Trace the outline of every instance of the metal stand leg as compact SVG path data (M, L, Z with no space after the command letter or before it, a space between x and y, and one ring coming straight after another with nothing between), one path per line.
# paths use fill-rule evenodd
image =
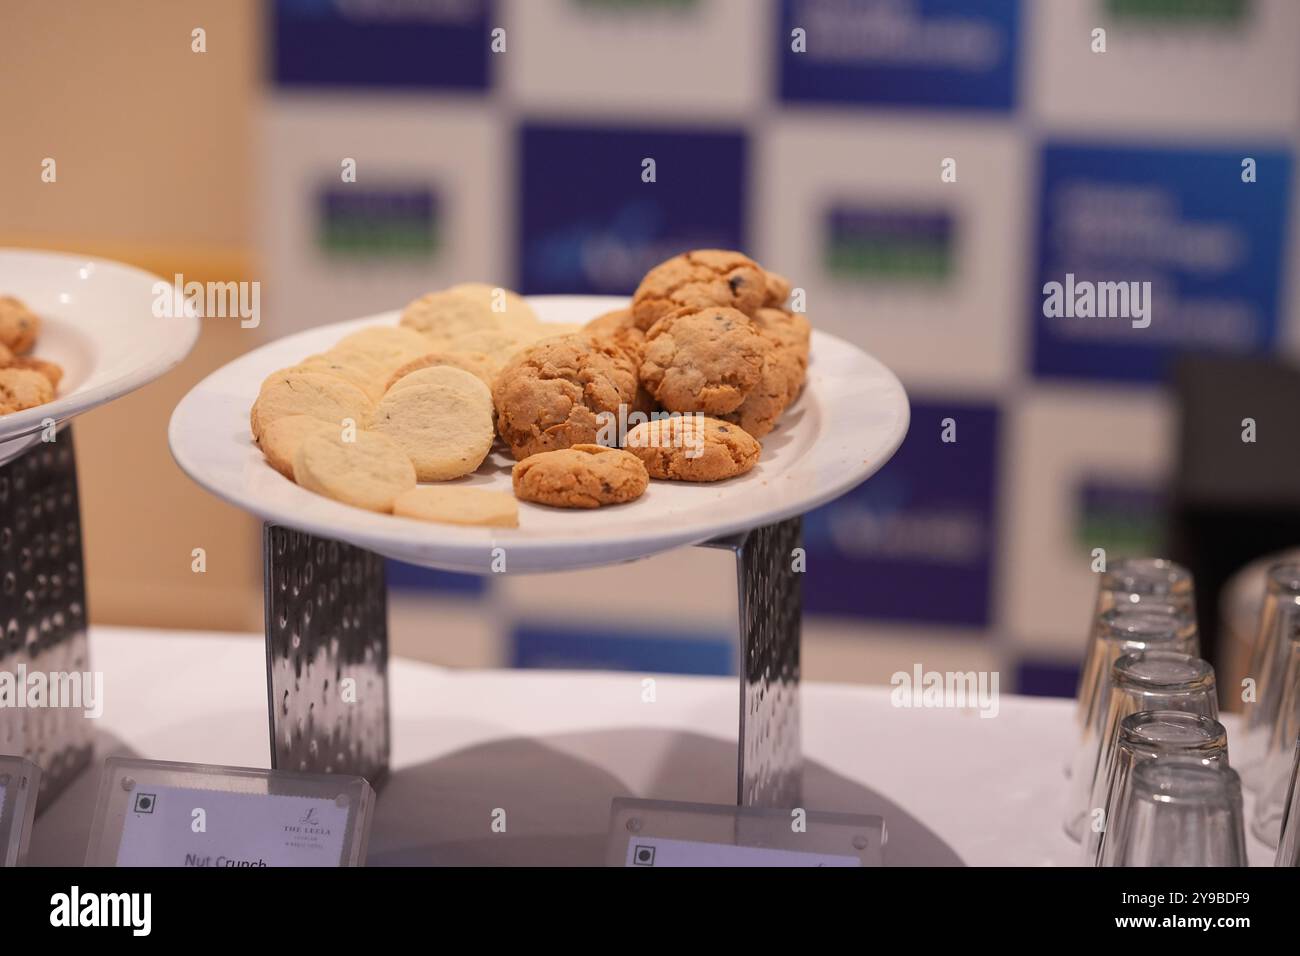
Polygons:
M51 442L38 441L22 454L0 466L0 627L0 671L17 674L80 675L90 673L80 514L72 430L65 425ZM43 809L91 762L93 753L92 722L84 717L84 706L43 706L0 709L0 752L25 756L42 768L38 807Z
M375 783L387 772L390 745L387 682L387 599L383 560L365 549L267 524L264 528L267 664L272 766L277 769L361 774ZM796 518L706 544L731 550L736 558L741 655L740 672L737 803L743 806L791 808L800 804L802 768L799 711L801 589L799 574L793 570L793 552L800 545L801 520ZM352 680L350 699L343 681Z
M383 558L364 549L266 523L264 539L267 677L272 769L362 775L377 787L388 770L390 749L388 678L387 594Z
M750 807L793 808L801 802L802 763L799 700L801 625L801 580L794 568L794 550L801 545L801 519L795 518L709 543L705 546L731 549L736 556L740 643L740 707L737 804Z

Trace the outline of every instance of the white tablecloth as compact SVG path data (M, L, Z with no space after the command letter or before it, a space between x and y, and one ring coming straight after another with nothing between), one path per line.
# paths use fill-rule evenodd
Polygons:
M643 703L642 673L449 670L400 659L390 662L394 772L382 789L370 843L369 864L602 864L611 799L621 796L727 804L735 799L736 680L657 675L655 703ZM808 809L882 814L889 834L888 865L963 863L974 865L1076 865L1079 851L1060 826L1064 783L1060 769L1072 738L1070 702L1003 695L996 718L958 710L894 708L887 688L804 683L801 696L805 765L804 804ZM99 755L117 752L155 759L257 767L270 766L262 637L99 628L91 633L92 667L104 673L104 713L98 724ZM84 775L37 820L30 863L79 864L84 856L99 767ZM1252 864L1271 864L1272 852L1251 840ZM507 833L490 830L495 808L507 810Z

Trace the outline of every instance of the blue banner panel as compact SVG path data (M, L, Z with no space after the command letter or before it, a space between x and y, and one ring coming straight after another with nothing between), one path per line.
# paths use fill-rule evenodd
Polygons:
M785 101L1009 111L1015 105L1020 21L1018 0L821 0L782 0L778 43L780 96ZM803 49L795 30L803 30Z
M611 628L602 630L572 627L552 628L537 626L521 626L512 633L511 667L615 670L704 675L730 675L735 673L734 641L713 634L679 635L667 638L652 634Z
M346 0L276 0L272 8L269 41L270 75L276 85L287 87L352 87L485 90L490 86L490 49L493 7L491 0L409 0L357 3Z
M1028 306L1032 333L1032 370L1036 376L1152 383L1162 381L1175 354L1193 351L1249 352L1270 348L1278 337L1281 267L1289 202L1291 157L1285 152L1249 148L1208 150L1114 147L1052 143L1045 146L1041 160L1037 223L1038 264Z
M919 401L913 396L910 432L896 455L879 473L847 495L805 516L804 537L809 560L802 587L807 612L944 625L984 627L991 623L992 572L996 542L1000 412L994 405L961 401Z
M517 246L519 287L526 294L557 293L630 294L649 267L691 248L743 248L746 233L744 209L747 141L741 132L688 129L525 125L519 133L520 206Z

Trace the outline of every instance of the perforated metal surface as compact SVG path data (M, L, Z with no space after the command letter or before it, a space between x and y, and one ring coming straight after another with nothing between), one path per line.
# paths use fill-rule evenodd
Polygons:
M802 596L800 572L794 570L794 553L801 543L801 519L795 518L712 542L708 546L729 548L736 554L741 658L738 772L738 803L744 806L790 808L801 804L802 761L799 695Z
M0 616L0 672L47 675L86 674L89 670L81 531L75 455L71 427L65 426L52 442L39 442L20 457L0 466ZM85 717L83 707L40 706L0 708L0 753L24 756L43 768L38 806L47 805L91 760L93 752L93 722Z
M387 771L390 749L387 670L387 598L383 558L362 548L268 524L264 526L266 636L272 763L273 769L362 775L376 786Z
M799 696L802 604L801 575L794 570L794 551L801 543L801 520L797 518L751 531L738 553L738 584L742 661L739 791L738 800L742 805L790 808L801 803L802 762Z

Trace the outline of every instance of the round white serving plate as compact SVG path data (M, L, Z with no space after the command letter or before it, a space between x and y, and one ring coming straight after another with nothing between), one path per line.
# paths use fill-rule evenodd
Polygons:
M42 327L31 356L58 363L65 372L55 399L43 405L0 417L0 464L11 459L36 442L48 422L63 423L77 415L144 386L177 365L191 351L199 332L199 320L194 314L160 318L154 315L155 285L163 279L122 263L73 254L4 248L0 250L0 295L15 295L42 318Z
M894 454L908 429L909 405L902 385L884 365L857 348L827 334L814 331L808 379L803 393L764 442L761 461L748 474L719 483L652 482L643 497L631 503L590 510L557 509L521 502L518 529L467 527L422 522L354 508L304 490L269 466L250 437L248 414L264 379L274 371L329 348L350 331L372 323L396 324L400 313L389 312L312 329L272 342L231 362L198 384L175 408L169 430L170 449L181 468L207 490L269 522L358 545L389 557L428 567L471 573L492 573L494 556L503 557L507 573L533 573L576 569L632 560L798 515L839 496L868 478ZM544 322L582 322L627 303L614 297L540 296L528 300ZM510 492L512 459L499 442L477 473L457 483Z

